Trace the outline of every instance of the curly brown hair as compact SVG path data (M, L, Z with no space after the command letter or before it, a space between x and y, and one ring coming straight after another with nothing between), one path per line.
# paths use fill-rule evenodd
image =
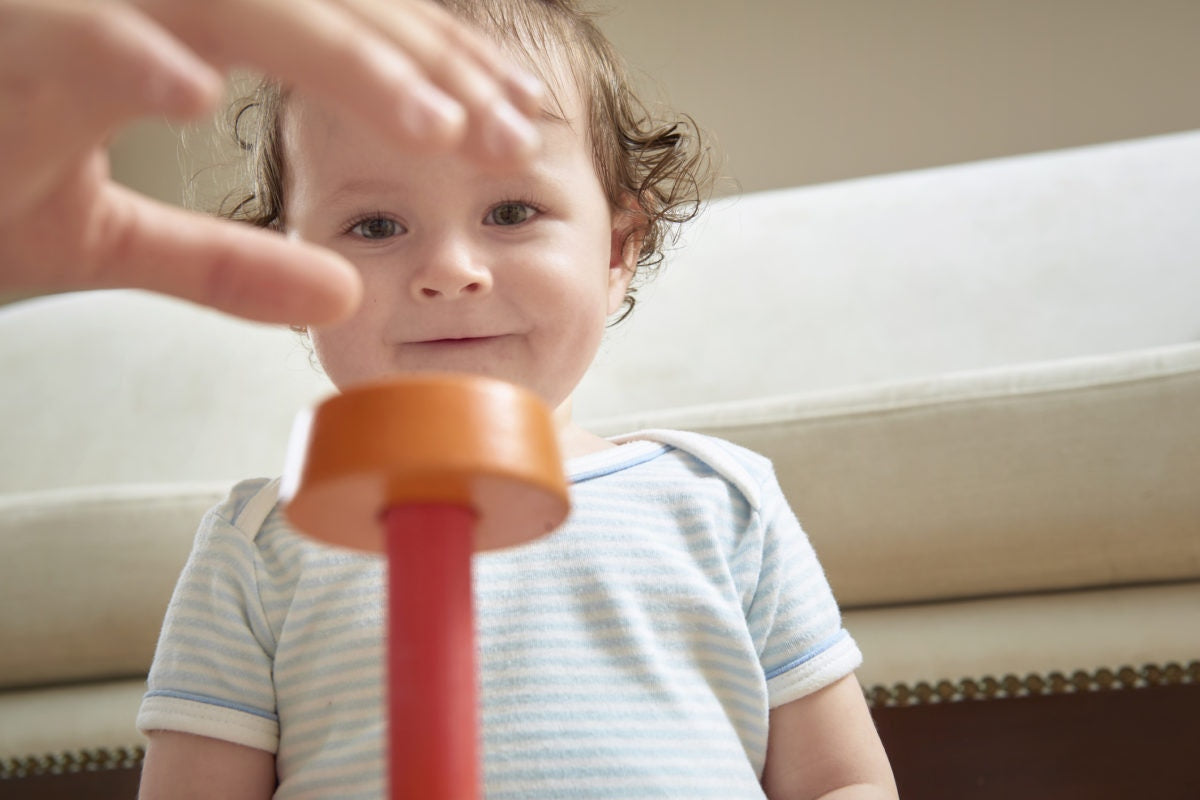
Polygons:
M597 25L593 15L572 0L434 0L458 17L486 32L544 80L558 109L562 76L556 71L564 65L585 103L594 164L612 209L626 209L630 198L637 199L633 212L641 218L630 235L642 239L636 270L615 323L625 319L634 308L637 289L658 272L666 248L677 239L681 225L696 216L715 183L714 159L694 120L685 115L657 118L636 95L626 65ZM284 227L285 156L281 144L280 119L287 92L276 81L263 80L250 95L232 105L230 119L234 140L247 158L247 186L228 196L217 213L262 227Z

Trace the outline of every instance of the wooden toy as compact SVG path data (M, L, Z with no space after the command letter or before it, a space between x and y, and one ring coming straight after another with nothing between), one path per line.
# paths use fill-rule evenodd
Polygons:
M472 800L480 795L476 660L471 575L472 552L521 544L555 529L570 510L554 424L546 406L532 393L502 381L454 374L422 374L356 388L329 399L298 419L281 489L285 515L297 529L326 543L387 554L388 743L390 797L429 800Z

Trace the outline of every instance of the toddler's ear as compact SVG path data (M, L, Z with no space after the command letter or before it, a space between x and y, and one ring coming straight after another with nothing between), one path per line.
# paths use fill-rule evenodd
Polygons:
M636 200L629 196L623 209L615 211L613 215L609 275L609 314L615 313L623 304L628 287L636 271L646 231L646 221L645 216Z

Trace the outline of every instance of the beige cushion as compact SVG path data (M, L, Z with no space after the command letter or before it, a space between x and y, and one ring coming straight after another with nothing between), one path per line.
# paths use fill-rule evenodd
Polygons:
M83 750L129 748L144 744L145 738L136 730L135 719L145 687L144 678L79 685L0 692L0 759L50 755Z
M293 419L297 411L331 391L328 380L312 366L301 338L286 328L252 324L177 300L134 291L100 291L41 298L0 309L0 373L7 381L0 393L0 494L77 486L228 480L280 472Z
M51 491L0 497L0 633L0 688L143 675L149 667L164 612L202 515L227 493L229 484L198 484L177 486L133 486Z
M865 658L857 674L864 686L928 683L990 677L1041 675L1057 672L1069 676L1077 670L1089 672L1175 663L1184 666L1200 658L1200 625L1194 624L1200 601L1200 581L1181 584L1081 592L1054 593L848 611L844 622L861 647Z
M774 460L782 485L815 544L842 605L854 606L1198 578L1200 567L1200 345L1185 345L1110 356L1023 366L831 394L726 404L611 419L601 428L682 427L713 433L760 451Z

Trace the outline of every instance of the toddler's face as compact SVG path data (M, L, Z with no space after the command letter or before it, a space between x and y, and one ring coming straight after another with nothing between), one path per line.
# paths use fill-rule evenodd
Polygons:
M337 251L358 267L365 287L363 307L348 322L310 330L315 350L329 376L339 388L397 373L424 371L458 371L501 378L530 388L555 408L567 399L596 354L609 315L620 307L637 251L623 246L628 215L613 215L592 162L590 144L578 98L563 98L570 124L545 118L537 122L544 143L541 152L517 172L497 175L455 156L412 154L346 122L315 101L292 97L282 125L287 166L286 219L289 233Z

